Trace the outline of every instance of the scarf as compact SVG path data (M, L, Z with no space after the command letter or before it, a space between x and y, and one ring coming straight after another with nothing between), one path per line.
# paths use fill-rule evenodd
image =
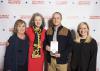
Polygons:
M35 36L35 38L33 46L34 49L32 54L32 58L37 58L41 57L40 48L42 47L40 45L41 41L40 43L41 35L41 29L34 28Z

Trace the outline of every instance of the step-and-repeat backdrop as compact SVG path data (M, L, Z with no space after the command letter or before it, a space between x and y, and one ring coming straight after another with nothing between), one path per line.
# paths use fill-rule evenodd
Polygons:
M98 44L98 48L97 65L97 71L100 71L100 60L99 62L100 58L100 30L99 32L100 28L100 0L0 0L0 68L4 67L3 66L3 62L5 50L5 43L10 36L11 36L13 27L14 24L17 19L21 19L25 20L26 24L27 22L27 27L29 22L29 21L33 13L38 12L42 14L44 16L46 24L46 29L48 24L48 22L47 24L49 18L53 15L51 14L57 11L61 13L62 13L63 17L62 23L64 26L69 28L72 29L76 30L77 26L80 22L84 21L88 23L90 27L90 34L97 40Z

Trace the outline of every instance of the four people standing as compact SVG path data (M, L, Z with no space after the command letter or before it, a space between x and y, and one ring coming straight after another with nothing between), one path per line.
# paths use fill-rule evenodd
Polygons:
M68 68L69 58L70 53L72 53L70 65L71 71L96 71L96 67L97 49L97 45L96 40L92 38L89 34L89 27L87 23L85 22L81 22L78 26L76 38L73 41L71 33L69 29L61 25L62 17L61 13L57 12L54 12L51 19L52 20L51 24L52 26L46 30L44 28L45 24L43 16L39 13L34 13L29 23L29 27L27 29L26 28L26 25L24 21L22 20L17 20L14 26L14 34L10 37L8 41L8 45L6 50L4 66L4 71L43 71L44 57L45 56L44 54L46 53L46 57L48 65L48 71L67 71ZM53 52L51 48L54 48L55 51L56 49L56 52ZM45 53L44 52L45 49ZM58 44L55 44L56 43ZM53 44L53 47L52 46Z

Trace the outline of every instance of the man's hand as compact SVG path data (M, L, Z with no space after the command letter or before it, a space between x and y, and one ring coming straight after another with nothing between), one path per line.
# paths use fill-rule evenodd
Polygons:
M58 58L60 57L60 53L55 53L55 57Z
M50 55L54 57L59 58L60 57L60 53L57 52L55 53L50 52Z

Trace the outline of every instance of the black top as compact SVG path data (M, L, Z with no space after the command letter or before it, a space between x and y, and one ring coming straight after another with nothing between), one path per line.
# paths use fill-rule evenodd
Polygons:
M81 43L78 43L74 42L72 50L71 64L71 71L96 71L96 65L97 51L97 44L95 40L93 39L92 38L91 42L87 43L86 44L85 39L81 39L80 42Z
M8 41L9 42L9 46L7 46L5 55L4 64L4 71L8 71L6 70L11 69L11 71L17 71L17 66L19 65L23 65L27 63L28 57L28 49L29 45L28 38L26 35L25 39L20 39L19 36L18 38L16 34L15 34L11 36Z

